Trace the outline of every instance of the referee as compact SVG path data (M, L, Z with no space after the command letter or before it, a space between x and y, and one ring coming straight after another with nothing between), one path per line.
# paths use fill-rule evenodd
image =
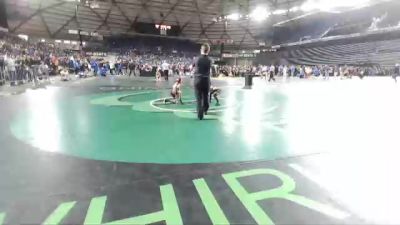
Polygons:
M207 112L209 108L209 98L210 82L211 60L208 56L210 50L210 45L206 43L201 46L201 56L198 58L195 66L196 68L194 75L194 82L195 92L197 103L197 107L198 119L203 120L204 116Z

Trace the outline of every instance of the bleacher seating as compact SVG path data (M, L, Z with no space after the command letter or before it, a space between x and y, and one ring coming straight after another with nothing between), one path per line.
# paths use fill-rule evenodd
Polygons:
M315 46L309 47L305 46L301 46L294 48L289 48L280 53L289 63L303 65L340 64L360 65L365 64L378 64L384 67L390 67L400 62L400 39L395 39L393 40L371 41L363 43L340 44L336 44L324 46Z

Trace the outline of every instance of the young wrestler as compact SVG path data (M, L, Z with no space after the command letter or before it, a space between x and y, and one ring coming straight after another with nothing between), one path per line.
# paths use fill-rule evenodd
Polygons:
M174 84L173 84L171 92L172 99L167 98L165 99L164 100L165 105L168 102L176 104L178 103L178 99L180 103L183 104L182 99L182 89L181 91L182 85L182 79L180 78L178 78Z
M210 89L210 104L212 100L213 97L216 101L216 104L217 106L220 105L218 97L221 93L221 89L217 88L218 87L211 86Z

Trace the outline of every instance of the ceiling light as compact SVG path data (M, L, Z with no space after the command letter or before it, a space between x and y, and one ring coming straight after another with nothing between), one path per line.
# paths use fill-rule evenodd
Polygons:
M78 34L78 30L73 30L69 29L68 32L70 34Z
M266 8L260 7L258 7L248 16L252 19L256 21L262 21L266 19L267 17L268 19L269 14Z
M302 11L308 12L314 10L318 8L318 4L320 4L315 0L309 0L307 1L300 7Z
M23 34L19 34L18 36L19 38L24 40L27 41L29 37L28 36L28 35Z
M281 15L286 14L288 10L283 9L279 9L274 11L271 13L274 15Z
M227 17L226 18L230 20L235 20L236 21L240 19L240 15L237 13L232 13L234 14L227 15Z
M88 31L84 31L80 30L79 33L81 35L89 36L89 32Z
M296 12L300 10L300 7L296 6L291 8L290 7L289 12Z

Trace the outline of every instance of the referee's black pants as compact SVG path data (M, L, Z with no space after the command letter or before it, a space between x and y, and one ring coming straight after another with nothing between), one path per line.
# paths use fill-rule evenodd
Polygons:
M165 80L168 81L169 74L169 70L165 70L163 71Z
M210 78L195 77L194 82L195 92L197 103L197 111L198 117L201 121L202 120L205 112L206 114L209 108L209 98L210 82Z

